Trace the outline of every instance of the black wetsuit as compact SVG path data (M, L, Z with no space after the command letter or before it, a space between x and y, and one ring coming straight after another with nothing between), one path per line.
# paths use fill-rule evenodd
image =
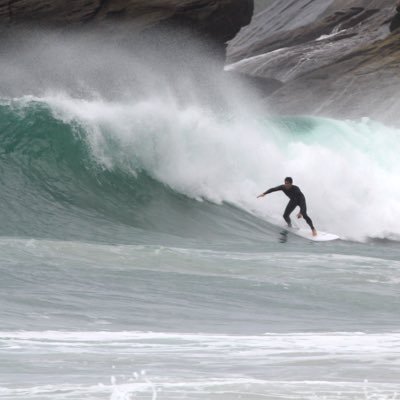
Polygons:
M288 203L284 213L283 217L289 226L291 227L291 222L290 215L297 206L301 207L300 208L300 212L307 223L311 229L314 229L313 223L311 219L307 213L306 201L304 195L298 186L292 185L290 189L286 189L284 185L281 185L274 188L268 190L263 194L268 194L272 192L283 191L290 199L289 203Z

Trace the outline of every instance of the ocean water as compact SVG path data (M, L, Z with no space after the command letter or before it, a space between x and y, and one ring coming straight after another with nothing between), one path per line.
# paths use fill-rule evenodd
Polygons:
M81 52L102 59L104 46L46 37L46 41L20 54L12 48L0 65L3 71L0 106L0 266L1 270L0 291L0 399L119 399L233 399L388 400L400 397L400 248L400 195L399 174L400 130L366 118L354 122L304 116L276 117L251 105L252 94L209 71L206 81L181 72L178 81L141 66L121 48L106 49L115 58L95 68ZM306 194L309 213L318 229L339 234L340 241L316 243L282 232L282 213L287 201L281 192L256 200L258 194L282 181L289 174ZM67 53L68 74L54 61ZM41 68L27 67L34 58Z

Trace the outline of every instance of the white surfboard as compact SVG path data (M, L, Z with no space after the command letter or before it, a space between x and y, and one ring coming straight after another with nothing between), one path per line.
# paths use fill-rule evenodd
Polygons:
M313 236L312 233L310 229L305 229L293 227L291 228L287 227L283 228L287 231L296 235L312 241L330 241L339 239L339 236L334 234L321 231L317 231L317 236Z

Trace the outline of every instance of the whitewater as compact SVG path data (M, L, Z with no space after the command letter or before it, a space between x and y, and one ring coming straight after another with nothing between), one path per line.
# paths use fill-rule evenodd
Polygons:
M0 334L0 399L247 399L306 399L315 400L396 399L400 391L399 376L400 193L399 178L400 129L368 118L351 121L309 116L275 116L268 112L251 89L224 74L201 50L186 67L164 62L144 49L137 53L124 45L104 42L96 36L73 36L38 33L21 44L2 45L0 88L0 214L1 321ZM256 195L280 183L290 175L306 196L309 213L318 229L339 234L340 241L316 243L282 232L282 214L288 199L280 192L258 200Z

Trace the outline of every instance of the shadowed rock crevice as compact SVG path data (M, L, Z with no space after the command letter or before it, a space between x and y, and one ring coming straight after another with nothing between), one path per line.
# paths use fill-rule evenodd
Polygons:
M397 14L396 12L396 14L391 21L390 26L391 33L392 32L399 28L400 28L400 1L398 1L396 7Z

